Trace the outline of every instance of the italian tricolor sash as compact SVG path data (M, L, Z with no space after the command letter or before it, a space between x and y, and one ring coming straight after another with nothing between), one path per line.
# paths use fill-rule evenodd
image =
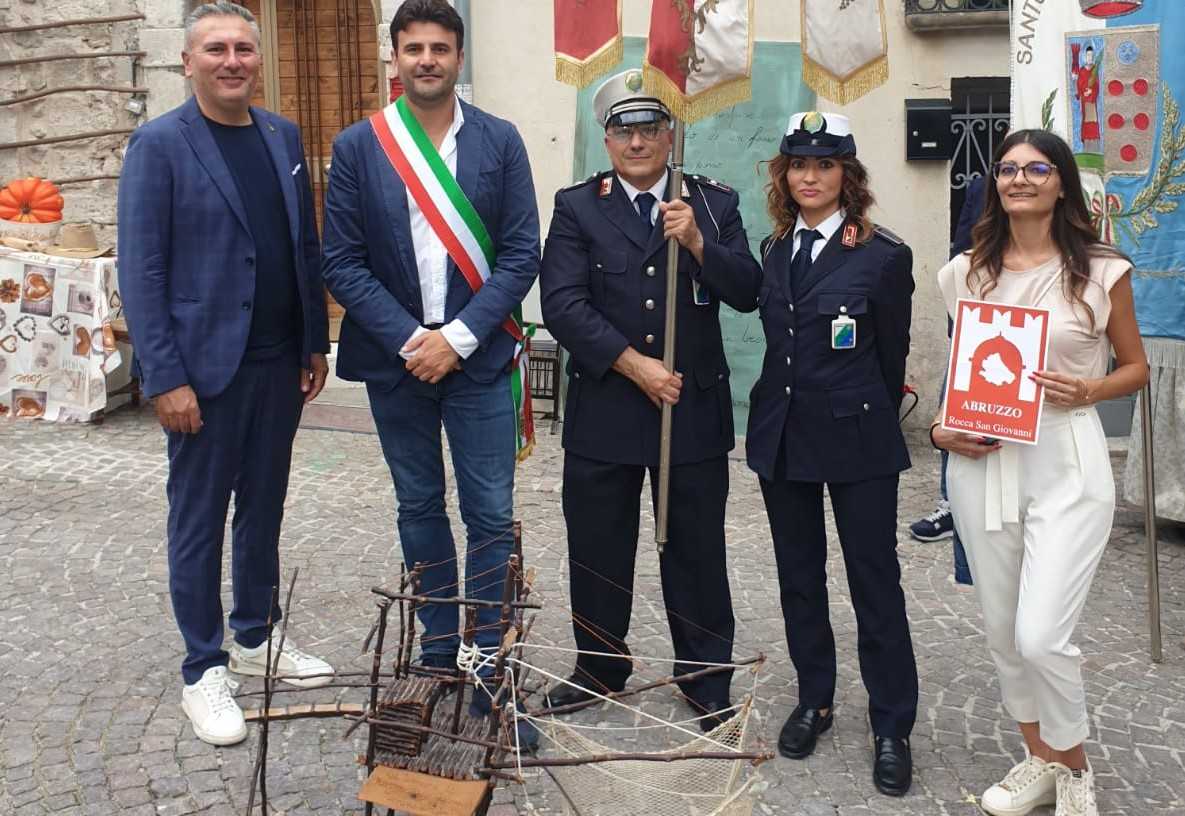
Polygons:
M386 156L473 292L478 292L495 266L494 244L479 215L413 114L403 96L369 118L373 131ZM529 382L529 347L536 326L522 323L521 307L517 306L501 326L516 342L511 375L511 392L516 414L516 451L519 462L527 457L535 444Z

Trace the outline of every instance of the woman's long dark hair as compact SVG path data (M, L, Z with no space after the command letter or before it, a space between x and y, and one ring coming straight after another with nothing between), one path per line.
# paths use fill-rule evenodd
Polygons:
M1057 135L1045 130L1028 129L1010 132L997 150L992 162L998 162L1014 147L1020 144L1029 144L1053 163L1061 183L1063 196L1056 201L1051 224L1051 237L1062 258L1065 293L1070 303L1084 307L1093 330L1096 316L1082 295L1090 280L1090 264L1092 257L1127 257L1121 252L1102 242L1089 214L1078 168L1069 145ZM980 298L996 288L1003 269L1003 259L1011 239L1009 217L1004 209L993 178L988 177L984 212L972 231L973 246L970 252L970 269L967 276L967 285L973 292L978 282Z
M865 166L854 156L833 157L843 168L843 181L838 205L845 211L847 217L858 225L858 240L864 242L872 238L874 225L867 215L875 200L868 186L869 176ZM768 212L774 227L773 236L781 237L793 229L797 219L799 208L790 191L785 177L793 157L780 154L768 162L770 180L766 187Z

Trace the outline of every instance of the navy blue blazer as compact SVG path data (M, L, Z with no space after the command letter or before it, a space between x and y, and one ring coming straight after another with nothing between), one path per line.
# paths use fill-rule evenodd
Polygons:
M423 320L422 296L412 240L406 188L375 138L370 122L364 119L343 131L335 140L325 203L323 265L325 281L332 295L346 310L339 342L337 373L342 379L363 381L393 389L407 372L399 351ZM457 134L457 181L480 216L494 244L496 260L488 280L475 295L449 258L444 322L459 318L479 341L479 348L461 363L463 372L478 382L490 382L511 363L515 343L501 325L527 294L539 271L539 220L531 172L524 144L514 126L461 101L464 121Z
M215 397L227 387L240 365L248 340L255 289L255 248L241 196L194 97L134 131L129 142L118 187L118 277L138 372L144 392L151 397L187 384L202 398ZM327 309L320 271L320 251L305 153L296 124L268 111L252 106L251 113L270 152L285 200L303 320L302 365L309 367L309 354L329 352Z
M634 383L611 367L628 346L645 355L661 359L664 351L666 242L660 220L648 231L614 174L607 172L558 193L544 253L540 283L544 324L571 356L563 436L564 450L598 461L654 466L658 464L660 411ZM694 175L686 177L690 204L705 241L702 267L686 249L680 249L678 271L675 368L685 375L680 398L673 410L671 458L673 464L697 462L727 453L735 444L729 374L719 323L720 302L742 311L754 311L762 273L749 248L736 191ZM692 280L704 286L710 302L702 306L693 303ZM603 181L611 185L603 196Z
M763 478L811 482L851 482L893 475L911 466L898 418L904 383L911 317L912 255L909 246L879 226L870 241L847 248L842 241L843 228L837 230L814 262L798 291L791 291L789 272L793 247L793 233L763 242L764 276L758 305L767 343L761 374L751 393L746 445L748 465ZM856 321L856 348L839 351L831 347L831 323L843 313Z

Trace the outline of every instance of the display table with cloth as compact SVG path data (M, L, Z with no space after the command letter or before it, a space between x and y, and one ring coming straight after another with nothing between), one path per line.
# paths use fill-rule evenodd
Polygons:
M107 376L120 366L121 360L111 323L121 313L115 258L80 259L13 250L0 246L0 416L67 421L87 421L107 405Z

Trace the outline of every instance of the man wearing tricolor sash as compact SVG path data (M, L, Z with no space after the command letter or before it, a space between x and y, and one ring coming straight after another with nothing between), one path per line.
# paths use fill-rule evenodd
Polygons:
M512 493L516 452L530 440L529 411L519 367L524 340L518 308L539 271L539 222L530 168L522 140L513 126L457 99L454 89L463 59L463 22L446 0L406 0L392 20L393 59L406 93L396 103L343 131L335 141L324 214L324 275L328 288L345 310L336 370L340 378L365 382L381 445L395 484L398 530L406 566L423 565L421 592L435 596L458 595L456 551L446 512L441 426L448 435L467 540L465 595L499 600L512 543ZM444 668L453 667L459 644L457 606L431 605L420 607L422 664ZM481 610L476 645L487 649L497 645L496 610Z

